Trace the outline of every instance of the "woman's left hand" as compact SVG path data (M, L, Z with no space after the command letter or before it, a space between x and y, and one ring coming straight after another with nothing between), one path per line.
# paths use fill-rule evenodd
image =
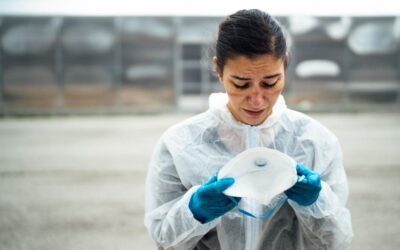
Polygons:
M317 199L321 190L321 179L319 174L308 169L298 164L296 166L297 175L299 176L298 180L294 186L284 192L288 198L296 202L300 205L304 206L308 206L314 203Z

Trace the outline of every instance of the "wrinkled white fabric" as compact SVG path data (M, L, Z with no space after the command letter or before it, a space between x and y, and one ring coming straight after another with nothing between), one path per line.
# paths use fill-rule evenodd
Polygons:
M265 122L258 126L249 126L236 121L226 107L227 98L226 94L213 94L210 98L210 106L209 110L173 126L164 133L154 151L149 168L146 183L146 193L145 224L159 249L227 249L231 250L256 249L346 249L353 237L350 213L345 207L348 196L348 185L342 161L341 149L336 137L318 122L303 114L286 108L283 96L279 98L273 109L272 113ZM278 150L290 156L298 163L320 174L322 181L322 189L316 202L309 206L301 206L290 200L278 209L266 220L256 220L233 210L207 224L202 224L194 218L188 206L191 196L199 186L215 174L234 157L245 150L253 147L264 147ZM243 197L242 201L251 211L258 210L260 215L269 211L276 203L285 198L285 194L275 197L268 206L261 206Z
M230 160L218 173L218 179L230 177L235 179L235 183L223 192L227 195L238 197L245 197L254 199L263 204L268 206L274 197L293 186L297 182L296 162L290 157L285 154L275 150L263 147L257 147L255 148L247 149Z

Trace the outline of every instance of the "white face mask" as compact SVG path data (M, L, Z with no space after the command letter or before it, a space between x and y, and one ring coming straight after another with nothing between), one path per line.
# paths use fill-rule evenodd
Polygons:
M245 197L254 199L265 205L268 205L274 197L293 186L297 182L296 162L289 156L279 151L263 147L249 149L239 154L226 164L218 173L218 179L227 177L231 177L235 179L235 183L223 193L227 195L237 197Z

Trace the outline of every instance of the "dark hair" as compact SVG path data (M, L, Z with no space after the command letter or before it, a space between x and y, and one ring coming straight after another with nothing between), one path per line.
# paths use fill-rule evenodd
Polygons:
M227 17L225 20L220 23L219 28L218 36L216 44L216 54L218 67L222 71L227 59L231 58L238 55L244 55L250 58L253 58L259 55L268 54L275 56L277 58L284 58L285 68L287 63L285 57L287 49L285 36L278 21L268 14L257 9L252 9L250 10L241 10Z

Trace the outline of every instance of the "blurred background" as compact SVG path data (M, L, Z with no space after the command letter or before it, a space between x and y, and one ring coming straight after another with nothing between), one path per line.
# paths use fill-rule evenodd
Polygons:
M0 249L155 249L143 225L144 187L147 165L157 139L167 127L207 108L208 94L223 91L212 69L212 56L219 23L227 15L244 8L259 8L275 16L284 26L291 53L284 96L289 107L306 112L323 123L337 135L342 143L351 192L349 201L355 235L351 249L399 249L400 216L400 115L400 9L390 1L380 1L380 5L368 0L362 6L341 0L321 2L308 1L269 3L262 1L205 1L189 4L183 1L90 1L11 0L0 2L0 130Z
M109 6L119 6L125 11L129 5L136 11L121 12L119 8L102 14L98 8L88 9L77 2L74 8L56 7L54 1L38 1L29 8L25 3L19 6L11 1L4 1L2 8L0 23L0 111L2 115L25 114L54 114L85 112L110 112L114 113L173 110L203 110L206 106L209 93L223 90L212 69L212 58L219 23L228 12L224 9L207 17L208 9L192 10L185 15L171 10L164 13L142 7L126 1L109 3ZM306 110L362 110L384 106L398 109L400 101L400 15L390 14L385 15L361 9L352 14L333 10L332 13L304 13L300 10L277 11L272 11L285 28L291 53L285 95L289 105Z

